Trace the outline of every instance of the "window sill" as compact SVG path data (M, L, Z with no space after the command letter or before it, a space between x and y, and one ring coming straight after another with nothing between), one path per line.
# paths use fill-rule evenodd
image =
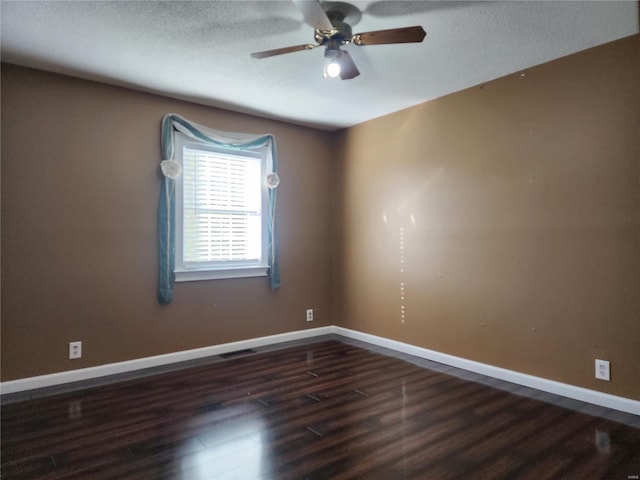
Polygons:
M187 270L175 271L175 282L197 281L208 280L255 277L267 276L268 267L260 266L262 267L246 267L232 268L213 270Z

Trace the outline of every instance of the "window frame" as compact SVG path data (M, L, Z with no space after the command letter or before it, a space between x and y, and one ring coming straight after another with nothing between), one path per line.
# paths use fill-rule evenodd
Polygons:
M268 190L266 185L268 146L241 150L217 145L194 139L180 132L175 132L175 159L183 168L183 153L185 147L192 149L227 155L239 158L260 159L260 176L261 202L260 206L261 228L261 257L258 262L220 262L216 265L211 264L199 267L185 267L184 255L183 220L184 215L183 186L184 175L180 175L175 181L175 262L174 273L176 282L237 278L259 277L268 275L268 207L269 203Z

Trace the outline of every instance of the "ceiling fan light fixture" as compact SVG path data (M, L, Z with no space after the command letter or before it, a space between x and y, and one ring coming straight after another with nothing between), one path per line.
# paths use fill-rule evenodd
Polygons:
M323 78L336 78L340 76L341 70L340 60L341 52L339 49L330 49L328 47L325 53L323 72Z
M325 66L323 74L323 78L336 78L340 75L341 69L340 65L335 59L328 62L325 61Z

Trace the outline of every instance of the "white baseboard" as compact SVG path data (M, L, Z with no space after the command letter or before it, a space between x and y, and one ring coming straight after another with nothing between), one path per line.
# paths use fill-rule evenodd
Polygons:
M333 326L322 327L291 332L216 345L120 362L56 373L3 382L0 383L0 393L6 394L86 380L171 364L242 350L314 337L333 333Z
M15 380L0 383L0 393L7 394L91 379L208 357L236 351L315 337L332 333L451 366L520 385L616 410L633 414L640 415L640 401L604 393L469 360L401 342L337 326L326 326L211 346L110 364Z
M604 393L510 370L415 346L405 343L341 327L333 326L333 332L339 335L415 356L509 382L585 402L633 414L640 415L640 401Z

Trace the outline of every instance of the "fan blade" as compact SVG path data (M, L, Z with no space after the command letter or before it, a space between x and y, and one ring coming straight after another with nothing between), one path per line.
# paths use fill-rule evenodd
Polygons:
M301 10L306 22L315 29L322 31L330 31L335 29L318 0L293 0L297 7Z
M312 49L318 46L313 44L302 44L304 45L299 45L270 50L252 53L250 57L257 58L262 58L294 52L299 51Z
M360 73L354 62L347 51L341 50L341 56L339 57L340 71L340 76L342 80L346 80L351 79L359 75Z
M385 30L381 30L361 33L354 35L352 39L352 42L358 45L373 45L386 44L422 42L426 35L426 33L421 26L414 26L412 27L408 27Z

